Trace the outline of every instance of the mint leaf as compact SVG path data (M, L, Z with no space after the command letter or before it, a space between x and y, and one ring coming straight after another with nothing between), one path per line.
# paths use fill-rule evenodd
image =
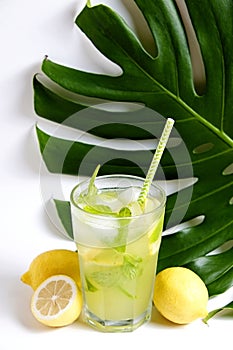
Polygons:
M121 208L118 215L120 216L118 217L129 217L131 216L131 212L129 208L128 207L125 207Z
M126 220L121 219L119 222L120 226L118 230L118 234L116 238L115 239L114 244L118 245L115 249L120 252L125 252L126 246L126 241L128 233L128 226L130 219L124 219ZM128 207L124 207L122 208L121 208L118 214L118 217L122 218L125 217L129 217L131 216L131 212L129 208Z
M95 180L100 167L98 164L90 180L87 192L86 194L81 193L78 199L78 201L80 204L87 203L87 205L93 204L93 206L95 202L95 198L97 195L98 190L96 186L95 185Z
M100 205L96 204L93 206L86 205L83 209L87 212L94 214L103 215L109 215L116 216L116 214L112 212L111 208L110 207L105 205Z
M142 258L128 254L123 254L124 258L122 266L112 267L106 267L101 270L93 272L89 274L88 278L94 281L99 285L103 287L107 287L109 288L115 286L122 286L122 282L127 282L127 280L133 280L141 274L142 270L141 266Z
M149 243L152 244L158 240L159 236L160 236L163 229L163 218L160 218L158 223L155 227L153 232L151 236L150 235Z
M130 293L125 289L121 286L118 287L121 292L131 299L136 299L137 298L136 295L134 295Z
M135 257L131 255L128 254L124 256L124 263L122 269L123 275L128 279L132 280L139 276L140 275L142 271L141 266L142 258L138 257Z
M89 280L85 275L86 287L87 291L94 292L98 291L98 290Z
M88 188L88 192L87 194L88 198L96 195L97 193L97 189L95 185L95 180L99 170L100 166L100 164L98 164L90 180Z
M92 280L93 280L99 285L103 287L107 287L109 288L118 285L119 282L122 275L121 272L122 272L121 267L111 267L107 268L102 269L104 270L96 271L94 272L89 275Z

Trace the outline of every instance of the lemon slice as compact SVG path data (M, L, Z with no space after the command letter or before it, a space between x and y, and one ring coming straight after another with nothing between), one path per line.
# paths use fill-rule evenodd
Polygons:
M40 284L33 294L31 304L31 309L32 313L37 320L43 324L48 326L55 327L60 327L65 326L74 322L79 316L81 312L82 304L82 300L81 293L78 288L74 280L68 276L64 275L55 275L50 277Z
M124 255L118 252L113 249L109 250L105 249L105 251L100 253L93 258L93 263L107 267L108 266L112 267L116 266L120 266L123 265L124 259Z

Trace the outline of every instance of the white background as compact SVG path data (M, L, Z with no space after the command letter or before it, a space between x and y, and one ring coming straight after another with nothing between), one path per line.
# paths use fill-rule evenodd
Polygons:
M185 326L174 325L164 319L153 309L152 321L132 333L124 334L104 334L96 332L83 324L81 319L70 326L58 329L50 329L39 324L32 316L30 310L31 288L20 281L20 276L27 270L32 259L45 250L60 248L75 249L73 242L64 238L48 217L41 194L40 177L40 156L35 134L35 124L37 120L33 107L32 75L40 70L40 64L45 54L55 61L82 69L107 73L116 70L113 64L109 63L91 44L74 24L75 17L84 5L86 1L62 0L14 0L0 0L0 112L1 124L0 131L1 153L1 234L2 240L0 246L0 349L7 350L16 347L27 349L53 348L58 349L87 347L91 349L140 348L147 346L154 349L160 347L178 349L217 348L221 346L232 347L232 318L226 313L209 321L209 326L204 325L200 320ZM130 13L131 1L111 0L102 2L116 9L132 24ZM232 289L225 294L211 300L208 306L209 310L219 307L232 300ZM68 178L68 183L73 181Z

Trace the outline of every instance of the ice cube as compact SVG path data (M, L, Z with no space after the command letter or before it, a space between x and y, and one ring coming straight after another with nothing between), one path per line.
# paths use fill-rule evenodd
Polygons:
M116 191L109 191L105 192L100 192L96 198L96 204L110 207L113 213L114 212L118 212L120 207L121 207L121 203L118 198L118 195Z
M150 198L147 198L145 202L145 212L150 212L154 210L158 207L159 207L160 203L157 199L153 198L154 199Z
M123 206L127 206L129 203L134 202L137 200L138 196L138 191L135 190L135 188L130 187L125 190L121 191L118 196L119 201L121 202Z

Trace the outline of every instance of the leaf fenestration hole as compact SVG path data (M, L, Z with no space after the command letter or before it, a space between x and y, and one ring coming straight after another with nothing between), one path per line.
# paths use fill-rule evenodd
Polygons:
M233 247L233 240L229 240L231 241L228 241L224 243L214 250L207 254L208 255L214 255L219 254L225 252L229 250Z
M194 148L193 153L196 154L204 153L210 151L214 146L214 144L210 142L208 143L206 143L198 146Z
M196 226L200 225L204 220L205 219L205 215L200 215L190 220L174 226L168 229L163 232L163 236L173 234L182 230L190 228Z
M134 1L124 0L121 1L130 14L130 18L132 22L131 24L132 28L137 36L142 45L145 49L152 57L156 57L156 56L158 52L156 44L151 32L151 31L141 11Z
M229 175L233 174L233 163L232 163L226 167L223 171L222 174L225 175Z
M189 47L191 58L193 73L193 78L196 91L201 95L205 92L206 83L206 79L205 68L198 40L197 39L195 31L193 27L185 1L181 0L176 0L176 3L181 15L184 27L186 31Z
M233 205L233 197L231 197L230 201L229 199L229 204L232 205Z

